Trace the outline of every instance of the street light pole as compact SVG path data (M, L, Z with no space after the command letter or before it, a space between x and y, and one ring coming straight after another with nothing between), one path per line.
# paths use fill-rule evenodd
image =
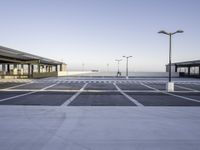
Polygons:
M122 59L118 59L114 60L117 61L118 65L118 67L117 76L121 75L120 71L119 70L119 64L121 60L122 62Z
M83 62L82 65L82 71L84 72L85 71L84 68L85 64Z
M124 56L122 57L126 58L126 79L128 79L129 78L128 73L128 59L132 57L133 56Z
M168 69L169 73L168 80L169 81L168 84L168 91L173 91L174 89L174 85L171 81L171 77L172 79L171 74L171 60L172 56L171 58L172 49L171 42L172 44L171 40L172 42L172 35L176 34L177 33L181 33L185 32L181 30L177 30L176 32L167 32L163 30L162 30L157 33L168 35L169 37L169 60Z
M171 82L171 44L172 34L170 32L169 37L169 63L168 67L169 75L169 82Z
M107 64L107 72L109 72L109 64Z

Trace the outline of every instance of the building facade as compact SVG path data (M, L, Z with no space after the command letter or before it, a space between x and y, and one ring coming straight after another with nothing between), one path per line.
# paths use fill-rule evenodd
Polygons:
M193 77L200 78L200 60L196 60L192 61L188 61L182 62L172 63L172 69L171 67L172 72L178 72L180 77ZM168 73L168 65L166 65L166 70Z
M67 70L66 64L62 62L51 59L46 58L28 53L13 49L1 46L0 47L0 78L38 78L56 76L58 75L58 72L66 72Z

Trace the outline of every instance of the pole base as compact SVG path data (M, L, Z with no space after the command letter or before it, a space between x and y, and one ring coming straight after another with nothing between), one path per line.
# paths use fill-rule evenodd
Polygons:
M173 82L169 82L166 84L166 88L167 92L174 92L174 83Z
M129 79L128 75L127 77L126 75L126 79Z

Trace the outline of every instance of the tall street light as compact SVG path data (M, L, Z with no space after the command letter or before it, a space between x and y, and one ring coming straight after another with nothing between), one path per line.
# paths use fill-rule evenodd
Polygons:
M107 63L107 72L109 72L109 63Z
M128 59L132 57L133 56L124 56L122 57L126 58L126 79L130 78L128 76Z
M169 83L168 81L167 87L168 91L174 91L174 85L171 81L171 45L172 35L176 34L177 33L181 33L185 32L182 30L178 30L175 32L167 32L163 30L162 30L157 33L162 34L164 34L169 36L169 62L168 66L169 78L168 76L169 80Z
M82 63L82 69L83 73L85 70L84 69L85 65L86 64Z
M117 61L118 65L118 67L117 76L121 76L121 72L119 70L119 64L121 60L122 62L122 59L118 59L114 60Z

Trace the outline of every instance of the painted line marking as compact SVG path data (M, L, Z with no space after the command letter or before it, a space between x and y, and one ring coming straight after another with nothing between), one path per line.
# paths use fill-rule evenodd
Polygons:
M197 92L199 91L191 88L183 87L184 86L175 85L176 87L188 90Z
M157 89L147 85L142 82L140 82L140 84L148 88L156 91L161 91Z
M0 99L0 102L9 100L21 97L33 94L39 92L44 91L44 90L54 86L57 84L53 84L53 85L48 86L42 89L36 91L32 91L27 93L14 96L2 99Z
M88 84L89 83L85 83L81 89L71 97L67 100L65 100L67 101L60 106L67 106L80 95L85 88Z
M140 103L136 100L125 93L115 84L117 83L113 83L113 84L119 92L123 95L128 99L134 103L135 104L137 105L135 106L144 106L144 105Z
M196 102L200 103L200 101L195 99L190 98L183 96L177 95L170 93L166 93L166 92L164 93L175 97L181 98L187 100Z
M49 86L45 87L38 91L43 91L47 89L57 85L58 84L60 83L56 83L54 84L53 84Z
M2 90L13 89L14 88L24 86L32 83L34 82L30 82L28 83L22 84L10 87L2 89Z
M163 91L156 89L159 91L164 94L176 97L181 98L187 100L196 102L200 103L200 101L195 99L189 98L184 96L180 96L175 94L164 91ZM152 89L154 87L148 86L149 87Z
M17 95L15 96L2 99L0 99L0 102L9 100L21 97L35 93L40 92L38 91L31 91L33 92L29 92L24 94Z
M0 90L0 91L5 92L19 92L28 91L26 92L38 91L38 92L42 90L34 89L9 89L7 90ZM162 92L158 90L123 90L123 92L129 92L138 93L136 92L143 93L149 93L154 92L152 93L156 93L160 92L158 93ZM71 89L67 90L65 89L61 90L63 89L46 89L42 91L49 92L77 92L80 90L75 90ZM112 92L120 92L117 90L84 90L81 92L95 92L93 93L98 92L96 93L101 92L107 92L105 93ZM200 91L175 91L172 93L200 93Z

